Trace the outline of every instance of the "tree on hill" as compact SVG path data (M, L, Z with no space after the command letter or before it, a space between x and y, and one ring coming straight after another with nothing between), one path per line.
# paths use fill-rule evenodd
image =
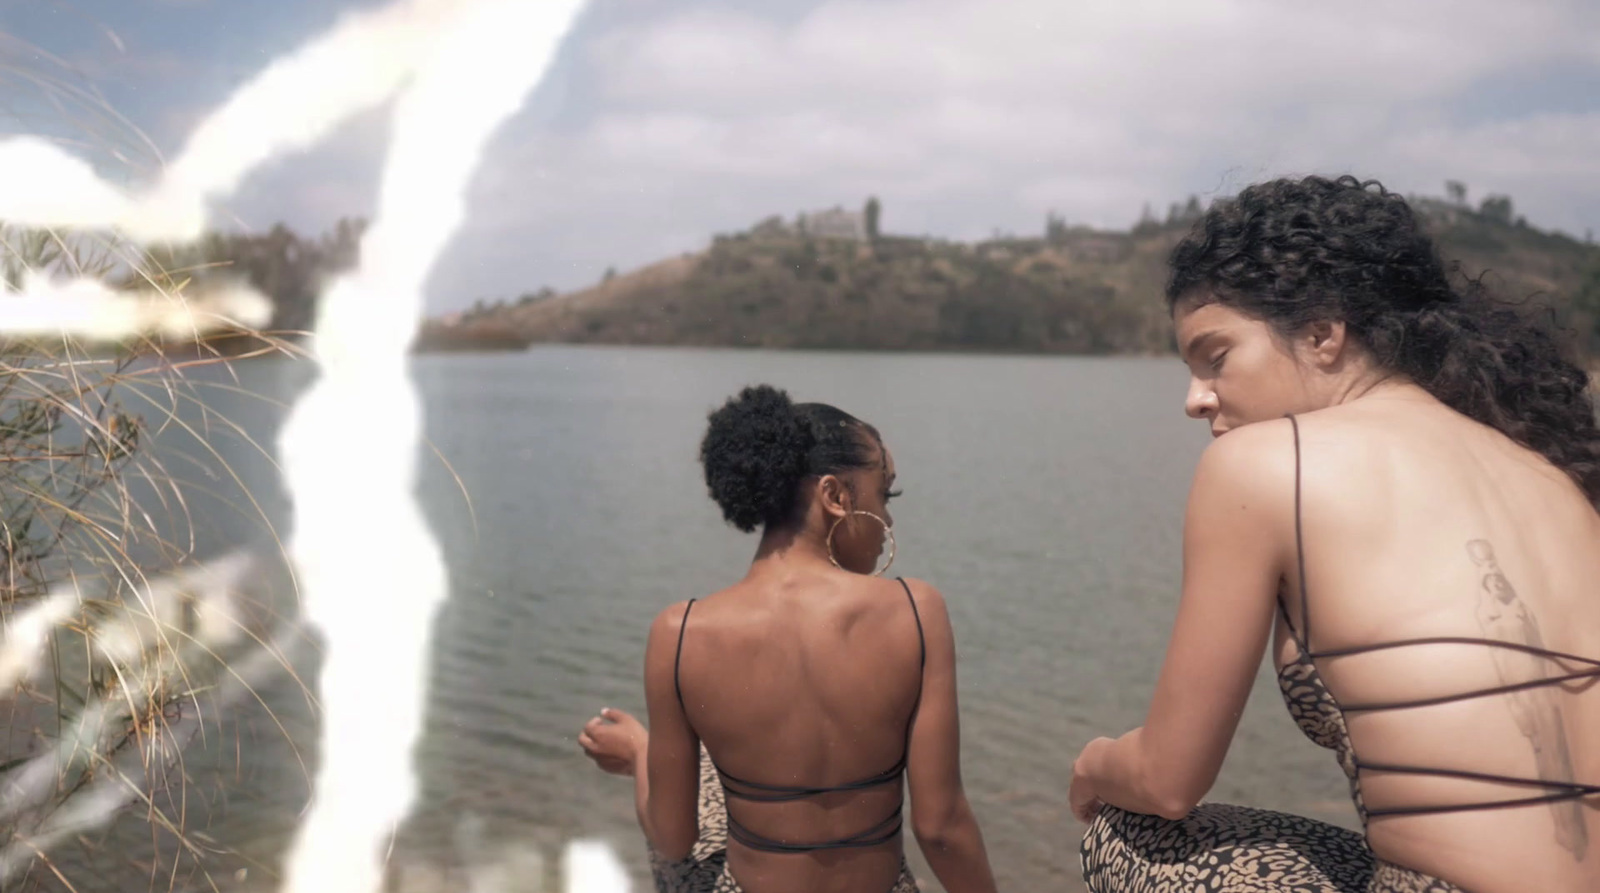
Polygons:
M1514 217L1512 199L1508 196L1491 194L1482 200L1480 207L1480 214L1488 220L1508 225L1512 223Z
M1592 261L1587 274L1573 296L1570 309L1571 325L1578 337L1581 346L1591 357L1600 355L1600 261Z
M1139 218L1130 233L1135 236L1145 235L1161 227L1161 223L1154 214L1150 202L1145 202Z
M1198 220L1203 214L1203 210L1197 196L1191 195L1185 204L1172 203L1169 207L1166 223L1170 225L1188 224Z
M874 196L867 199L864 210L864 222L867 238L874 241L879 237L880 229L881 204L877 198Z
M516 306L527 306L542 301L548 300L557 296L556 290L549 286L544 286L536 291L523 293L516 299Z
M1064 218L1057 215L1053 211L1047 213L1045 236L1047 242L1056 243L1065 240L1067 228Z

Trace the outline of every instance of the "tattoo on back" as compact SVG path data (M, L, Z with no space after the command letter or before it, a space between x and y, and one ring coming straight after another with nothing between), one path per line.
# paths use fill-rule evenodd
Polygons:
M1519 597L1499 566L1490 543L1480 539L1467 542L1467 553L1482 573L1475 617L1487 637L1540 649L1545 648L1535 614ZM1539 778L1545 781L1571 783L1576 780L1560 704L1559 692L1545 686L1507 693L1509 706L1518 728L1533 748ZM1558 842L1581 862L1587 849L1588 837L1582 803L1577 800L1551 802ZM1497 675L1505 686L1547 677L1549 665L1545 657L1507 649L1492 648Z

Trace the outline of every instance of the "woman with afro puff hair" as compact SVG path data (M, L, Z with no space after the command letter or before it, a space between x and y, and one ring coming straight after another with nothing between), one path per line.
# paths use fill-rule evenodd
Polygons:
M626 712L608 709L585 725L579 743L603 770L635 778L637 814L650 846L656 887L672 893L806 893L816 890L908 893L917 889L904 858L902 804L909 789L911 827L934 874L950 893L995 890L983 839L965 794L960 773L954 641L942 594L921 580L882 577L893 559L894 459L874 427L830 405L792 402L784 391L759 385L745 389L712 414L700 449L706 484L728 523L745 532L761 531L755 557L741 581L708 596L672 605L657 616L647 639L644 680L650 731Z

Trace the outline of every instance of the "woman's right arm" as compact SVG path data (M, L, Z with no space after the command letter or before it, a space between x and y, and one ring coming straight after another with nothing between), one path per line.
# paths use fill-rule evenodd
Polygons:
M912 726L908 748L908 784L910 792L912 828L924 856L946 890L955 893L995 891L995 884L981 833L963 788L960 767L959 729L953 632L942 595L928 583L908 580L922 622L926 653L921 695Z

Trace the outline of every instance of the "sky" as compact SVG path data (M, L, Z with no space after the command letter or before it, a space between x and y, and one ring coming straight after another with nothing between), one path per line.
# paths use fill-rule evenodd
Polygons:
M768 217L880 199L884 231L958 239L1041 233L1050 212L1076 224L1126 229L1148 204L1160 216L1171 202L1228 195L1255 181L1283 175L1354 173L1407 193L1442 195L1445 180L1464 181L1474 204L1490 193L1507 194L1533 225L1579 236L1600 227L1600 5L1589 0L1348 0L1339 4L1228 0L595 0L569 37L545 83L492 144L469 198L469 220L431 278L428 307L436 313L550 287L565 291L705 244ZM270 62L372 0L12 0L0 4L0 133L43 132L69 140L107 172L137 181L177 153L196 122ZM354 119L325 144L261 170L214 211L217 226L261 231L280 221L307 235L374 210L387 119L380 109ZM70 90L97 91L95 102L73 102Z

